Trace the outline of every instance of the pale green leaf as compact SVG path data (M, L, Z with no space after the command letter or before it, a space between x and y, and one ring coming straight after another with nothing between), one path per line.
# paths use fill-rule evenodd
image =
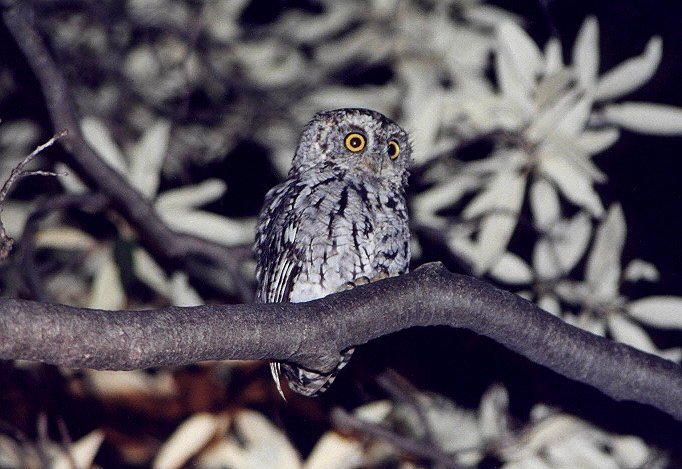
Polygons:
M153 469L180 469L215 437L220 430L227 427L227 416L216 416L203 412L193 415L180 424L174 432L160 448L152 464Z
M93 466L93 462L104 439L104 432L101 430L94 430L70 445L68 449L69 453L68 455L62 452L53 460L50 466L51 469L71 469L75 466L79 468L89 468Z
M626 102L628 103L608 105L604 107L603 118L606 122L617 125L632 131L655 135L677 135L682 134L682 108L667 105L636 102Z
M634 319L651 326L668 329L682 329L682 297L668 296L653 296L630 302L626 307L627 311Z
M170 295L173 305L177 306L186 307L196 306L204 304L203 300L193 287L189 284L189 280L187 274L180 272L175 272L171 278L171 286Z
M115 262L108 256L97 272L94 281L92 288L91 295L88 307L93 309L116 310L123 309L125 305L126 297L121 283L119 269Z
M464 219L471 219L486 213L493 212L499 212L516 214L520 208L525 186L526 178L525 174L509 171L501 171L493 177L484 190L477 195L467 206L463 213Z
M205 211L195 210L188 210L177 208L171 208L167 210L159 210L158 214L171 229L183 233L190 234L219 243L228 245L249 244L253 242L255 230L255 219L239 220L233 219Z
M507 251L501 256L499 260L492 268L489 273L496 279L511 285L520 285L532 283L533 278L533 274L529 266L519 256Z
M602 101L624 95L640 87L650 79L656 70L660 62L662 54L662 39L658 36L654 36L647 44L643 54L625 61L601 77L597 86L595 93L595 99Z
M660 277L658 270L653 264L644 261L640 259L633 259L628 265L625 270L623 277L626 280L630 282L635 282L640 280L644 280L652 282L658 281Z
M616 341L626 344L643 351L654 354L658 354L658 350L651 340L648 334L638 325L619 314L611 314L608 318L609 331Z
M576 138L576 145L583 151L591 155L599 153L607 149L617 141L620 135L620 131L615 128L606 128L608 129L594 130L585 130Z
M544 49L545 61L545 75L551 75L556 73L564 67L561 43L556 37L552 37L547 42Z
M624 215L619 204L614 203L609 209L604 219L597 230L593 246L588 259L585 278L587 282L592 288L595 295L599 298L614 298L617 294L621 271L620 261L626 235L626 227Z
M530 96L535 84L537 76L542 69L542 57L537 46L519 26L510 22L502 24L497 30L497 52L495 56L496 74L498 82L503 94L511 98L524 109L530 109L531 105Z
M100 120L93 117L86 117L81 120L81 128L84 137L88 144L95 150L105 163L122 175L127 176L127 162L116 143L114 142L108 129Z
M567 137L576 137L584 129L592 109L593 99L591 93L585 93L567 112L559 121L556 128L556 131Z
M157 191L160 178L160 172L167 150L170 134L171 123L164 120L160 120L146 130L140 141L127 150L130 158L129 177L130 183L144 196L148 199L153 198Z
M599 65L599 36L598 23L596 17L590 16L584 21L582 26L578 33L573 51L573 65L578 78L579 83L587 90L591 89L595 86Z
M545 154L541 159L541 170L545 176L555 182L564 196L573 203L584 208L596 217L600 217L604 211L599 196L593 188L591 182L583 173L578 171L564 158L550 154Z
M160 211L174 209L172 208L185 209L196 208L214 201L221 197L227 189L225 182L219 179L208 179L198 184L189 186L183 186L179 188L165 191L158 196L155 202L155 208Z
M537 178L531 185L529 194L531 211L533 218L533 223L541 230L547 230L560 216L560 202L555 188L545 178Z

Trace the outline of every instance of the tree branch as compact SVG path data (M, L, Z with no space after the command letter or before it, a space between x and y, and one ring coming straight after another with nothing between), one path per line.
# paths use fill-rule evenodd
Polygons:
M105 311L8 299L0 300L0 359L20 359L37 360L63 366L121 370L159 366L176 366L203 360L226 359L273 359L289 361L313 370L328 371L334 367L342 350L409 327L443 325L468 329L490 338L516 352L569 378L592 385L616 400L629 400L651 405L682 421L682 367L674 363L608 340L567 324L528 301L477 279L450 273L439 263L431 263L409 274L362 286L312 302L242 305L207 305L189 308L174 307L147 311Z
M197 257L205 261L214 262L225 268L244 300L252 299L251 291L241 277L238 266L251 252L241 247L232 248L189 235L174 232L160 219L149 202L138 192L115 170L103 161L84 139L71 96L71 90L33 24L33 12L27 2L7 0L2 0L4 21L29 63L41 85L53 126L58 129L63 129L68 133L62 140L62 144L72 156L78 172L86 182L110 198L128 221L138 231L140 240L155 254L167 259L187 261L189 257ZM195 267L192 263L190 270Z

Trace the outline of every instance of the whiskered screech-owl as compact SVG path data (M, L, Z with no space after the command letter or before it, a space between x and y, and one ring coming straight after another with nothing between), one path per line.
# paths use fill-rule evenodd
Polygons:
M408 269L410 254L408 219L405 195L411 152L408 136L404 130L379 112L363 109L340 109L316 114L303 130L287 179L268 192L258 222L255 251L257 260L258 302L305 302L329 295L356 283L405 273ZM337 368L329 374L321 374L286 363L271 362L271 370L280 392L280 373L287 378L290 388L299 393L310 396L324 392L350 358L353 348L343 352Z

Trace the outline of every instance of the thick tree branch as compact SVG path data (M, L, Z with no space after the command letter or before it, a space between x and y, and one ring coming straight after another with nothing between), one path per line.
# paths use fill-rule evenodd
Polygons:
M409 327L441 325L468 329L490 338L518 353L565 376L593 386L617 400L630 400L651 405L682 420L682 366L592 334L567 324L520 297L473 278L449 273L440 263L433 263L404 276L387 279L311 302L294 304L213 305L186 308L175 307L149 311L103 311L9 299L0 301L0 358L37 360L62 366L110 369L126 369L179 365L211 359L273 359L290 361L314 370L327 371L334 367L342 350Z
M249 250L239 247L231 248L192 236L174 232L160 219L149 202L138 192L116 171L104 162L84 139L71 96L71 90L33 24L33 14L27 2L4 0L3 19L32 68L41 86L54 128L68 132L61 142L72 156L79 174L100 192L108 196L139 234L140 239L154 254L170 259L187 261L189 257L198 257L205 261L214 262L225 268L244 299L251 299L251 291L242 279L238 270L242 260L251 254Z

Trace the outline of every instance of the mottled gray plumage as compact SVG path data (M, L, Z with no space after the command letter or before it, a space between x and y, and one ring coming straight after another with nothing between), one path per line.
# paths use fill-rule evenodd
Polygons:
M407 272L410 255L408 221L405 194L411 150L407 134L396 124L378 112L362 109L340 109L316 114L303 131L287 180L268 192L258 223L255 249L257 261L258 302L301 302L313 300L338 291L346 284L362 278L371 279ZM329 374L323 375L288 364L273 362L270 367L281 394L278 374L283 373L294 391L309 396L318 394L326 390L352 353L350 348L344 353L336 370Z

